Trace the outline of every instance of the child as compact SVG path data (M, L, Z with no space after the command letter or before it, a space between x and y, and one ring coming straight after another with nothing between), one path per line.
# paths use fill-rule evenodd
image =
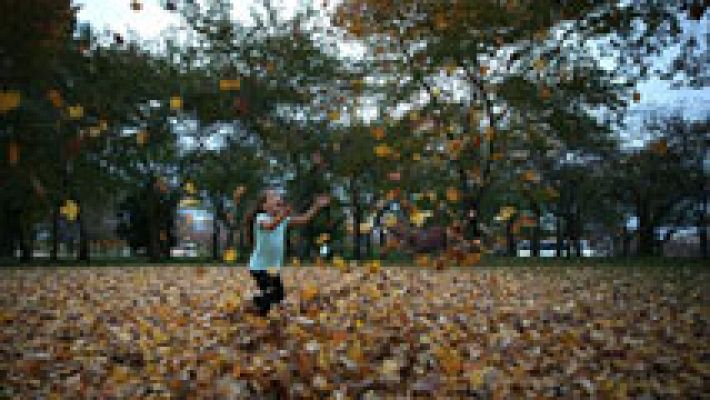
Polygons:
M247 241L255 246L249 262L250 273L254 278L261 292L260 296L254 297L254 303L260 316L267 316L272 304L278 303L284 299L284 290L279 271L283 264L284 254L284 247L287 225L302 225L308 223L320 209L328 205L330 201L329 195L320 195L306 213L296 216L290 216L291 208L286 205L278 192L274 190L267 190L258 197L255 210L247 216L245 229L247 233Z

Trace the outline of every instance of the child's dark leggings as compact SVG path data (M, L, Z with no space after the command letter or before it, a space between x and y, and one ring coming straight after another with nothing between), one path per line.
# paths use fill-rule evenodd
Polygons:
M266 314L270 309L272 304L278 303L284 299L284 288L279 274L270 275L267 271L261 270L250 270L251 275L253 276L261 292L261 296L255 296L254 301L257 306L261 310L262 314Z

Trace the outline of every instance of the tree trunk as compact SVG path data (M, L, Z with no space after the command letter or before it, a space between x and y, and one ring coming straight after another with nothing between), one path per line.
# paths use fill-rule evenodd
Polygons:
M19 236L21 255L21 262L30 262L32 259L32 248L31 241L32 231L31 226L28 228L22 219L22 216L20 216L20 225Z
M573 232L573 216L571 212L567 212L565 218L565 233L566 241L565 245L566 255L565 255L567 259L570 259L572 255L572 244L574 235Z
M631 242L627 226L625 221L622 232L622 254L625 258L629 257L630 253L630 246Z
M79 230L79 244L78 261L89 262L89 242L87 233L86 228L86 214L82 206L81 202L77 201L79 208L79 212L77 221Z
M582 242L582 237L583 231L582 227L583 225L579 207L577 207L574 219L574 229L576 253L576 257L580 259L583 255Z
M149 261L153 263L160 261L160 245L159 241L160 237L160 226L157 217L160 209L154 186L154 180L151 176L147 190L148 214L148 234L149 238L148 249L148 253Z
M217 261L220 259L219 254L219 240L220 230L218 218L218 211L216 208L213 216L212 239L212 260Z
M353 256L355 260L359 261L361 260L360 243L360 227L361 221L360 208L357 200L354 200L353 215L354 222L353 223Z
M50 262L58 262L59 227L59 218L60 212L59 210L60 206L58 202L53 209L51 215L52 220L51 235L51 239Z
M640 199L637 204L637 213L639 220L638 230L639 234L639 256L653 256L654 240L654 228L651 222L650 208L648 203L645 199Z
M3 206L0 210L2 214L2 219L0 219L0 258L15 258L15 238L17 231L14 226L17 216L9 207Z
M512 219L508 219L506 223L506 232L507 254L510 257L516 257L516 242L514 234L512 228L513 224Z
M531 252L532 257L540 257L540 243L541 229L540 225L541 213L539 208L536 204L533 208L536 224L533 229L533 233L531 247Z
M562 218L558 213L555 217L556 222L556 226L555 230L556 238L555 254L558 259L562 256L563 244L564 243Z
M703 191L703 195L701 197L701 206L697 221L697 227L699 238L699 244L700 248L699 250L700 256L704 259L708 259L708 228L707 197L707 191Z

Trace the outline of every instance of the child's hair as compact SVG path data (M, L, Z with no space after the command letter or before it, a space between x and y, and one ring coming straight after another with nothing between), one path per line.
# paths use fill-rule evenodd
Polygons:
M260 192L256 200L254 205L250 211L245 215L244 222L243 231L245 234L246 242L247 246L252 247L254 240L254 223L257 214L265 212L263 206L266 201L267 197L267 191L265 190Z

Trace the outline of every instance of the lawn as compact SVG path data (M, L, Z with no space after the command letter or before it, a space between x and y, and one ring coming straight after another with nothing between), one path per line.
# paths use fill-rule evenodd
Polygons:
M695 266L652 268L584 265L577 268L553 266L479 267L436 271L431 269L386 267L374 274L359 268L346 273L332 268L306 267L284 269L282 274L288 298L265 319L242 312L256 288L245 268L215 266L188 268L182 266L133 267L7 268L0 276L0 398L168 398L317 398L460 397L511 398L558 396L566 398L700 398L706 395L710 376L709 269Z

